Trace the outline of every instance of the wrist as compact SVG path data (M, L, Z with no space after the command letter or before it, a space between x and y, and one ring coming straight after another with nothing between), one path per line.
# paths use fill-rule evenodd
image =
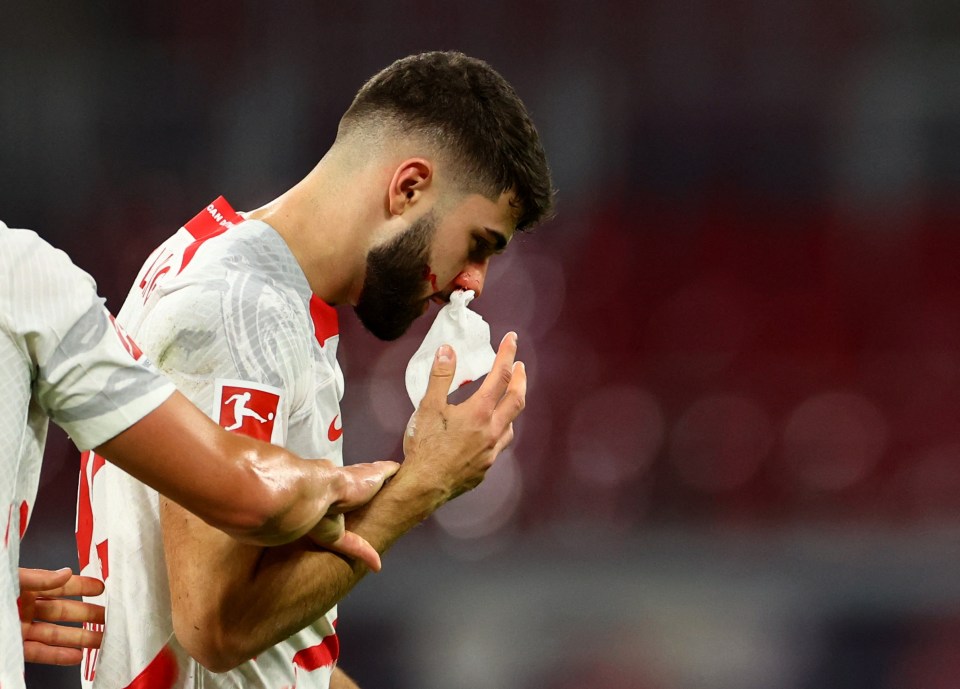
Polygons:
M409 464L404 463L383 490L384 498L394 501L403 510L420 521L427 517L451 498L451 493L448 488L439 481L437 475L425 475Z
M413 471L405 471L402 464L400 469L374 498L371 502L358 510L346 513L346 527L366 539L381 555L402 535L426 519L448 499L447 492L426 482Z

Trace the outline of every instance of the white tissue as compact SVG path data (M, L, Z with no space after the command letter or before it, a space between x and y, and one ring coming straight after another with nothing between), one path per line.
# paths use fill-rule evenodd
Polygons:
M491 371L496 355L490 343L490 328L480 315L468 309L468 305L475 295L473 290L458 290L451 294L449 303L440 309L434 322L421 345L408 364L405 378L407 391L414 408L418 407L426 391L436 352L441 345L448 344L453 348L456 355L456 369L448 394L465 384L478 379Z

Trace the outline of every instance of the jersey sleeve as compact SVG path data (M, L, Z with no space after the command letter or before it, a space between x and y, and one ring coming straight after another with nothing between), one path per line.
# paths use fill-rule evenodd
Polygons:
M191 401L226 429L280 444L285 442L284 430L306 394L309 351L305 349L297 310L280 291L255 278L244 276L235 282L226 280L182 286L162 296L141 323L136 335L146 351L153 354L158 366Z
M65 253L54 248L29 230L4 230L7 267L2 309L6 327L21 344L32 370L35 398L50 418L65 429L80 449L96 447L125 430L162 404L174 391L173 385L149 367L145 360L137 362L138 347L115 327L92 278L73 264Z

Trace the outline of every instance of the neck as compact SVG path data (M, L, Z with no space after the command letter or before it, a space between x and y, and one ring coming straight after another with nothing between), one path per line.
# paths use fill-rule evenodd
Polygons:
M285 241L304 273L312 292L329 304L355 304L362 283L366 252L362 230L363 226L358 204L360 196L346 192L353 186L344 182L342 176L334 174L333 166L326 156L305 178L278 198L247 214L249 218L262 221L272 226Z

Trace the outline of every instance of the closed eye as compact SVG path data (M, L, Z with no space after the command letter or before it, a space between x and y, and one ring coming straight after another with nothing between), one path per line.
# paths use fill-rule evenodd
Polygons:
M476 235L473 239L469 253L470 260L477 262L483 262L496 252L492 244L484 238Z
M470 252L470 259L475 261L482 262L494 255L502 254L507 247L508 241L504 235L488 228L483 228L490 235L477 234L473 236Z

